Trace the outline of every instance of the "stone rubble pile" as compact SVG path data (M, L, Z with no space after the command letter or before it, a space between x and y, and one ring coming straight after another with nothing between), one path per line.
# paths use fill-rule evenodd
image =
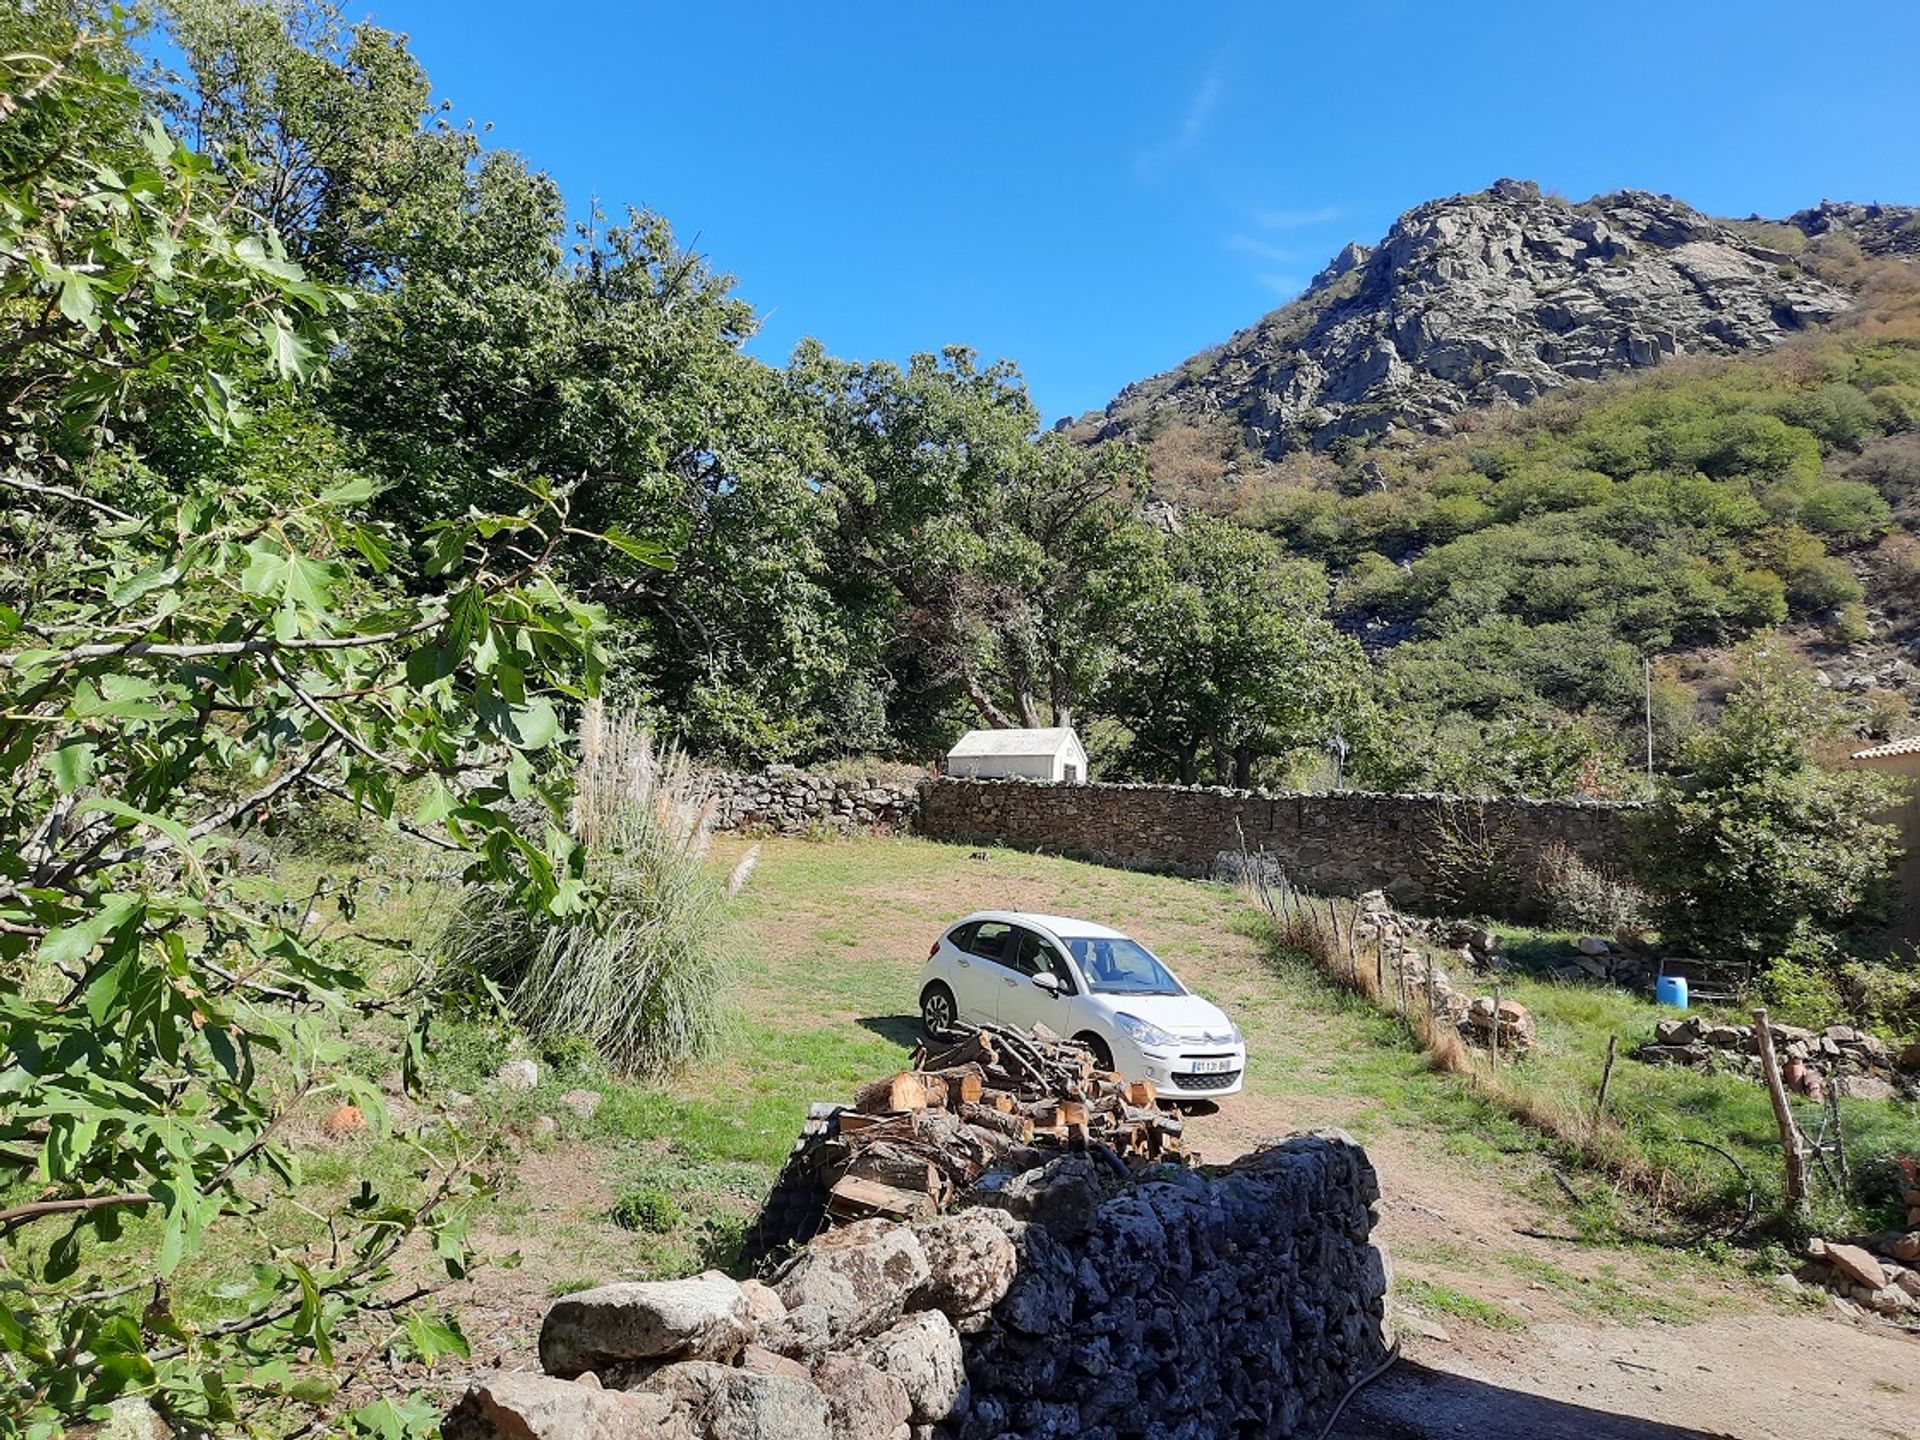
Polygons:
M1823 1098L1827 1084L1838 1082L1842 1094L1853 1098L1892 1099L1903 1093L1920 1096L1920 1042L1897 1050L1878 1037L1847 1026L1833 1026L1821 1031L1771 1022L1769 1029L1787 1088L1811 1098ZM1654 1065L1681 1065L1703 1070L1729 1070L1759 1080L1761 1073L1755 1029L1751 1024L1721 1023L1701 1016L1658 1021L1652 1041L1634 1049L1633 1058Z
M840 779L803 771L791 765L771 765L756 774L711 771L703 777L705 792L715 803L715 828L721 830L762 830L785 835L817 830L902 832L913 828L921 806L921 783L867 779Z
M1520 1057L1536 1045L1536 1028L1528 1008L1515 1000L1489 995L1474 996L1457 989L1447 972L1435 964L1426 946L1446 948L1467 968L1496 971L1504 967L1495 933L1463 921L1422 919L1397 913L1382 890L1365 892L1355 903L1355 940L1363 964L1370 954L1379 966L1387 1000L1405 996L1410 1007L1430 1006L1433 1014L1449 1019L1467 1043L1505 1057Z
M1906 1229L1868 1237L1860 1243L1839 1243L1814 1239L1807 1244L1807 1263L1796 1272L1798 1282L1821 1285L1832 1293L1836 1307L1846 1311L1851 1307L1909 1323L1920 1321L1920 1181L1910 1165L1903 1197L1906 1208Z
M1575 940L1575 956L1552 971L1557 978L1574 982L1593 980L1641 991L1651 991L1658 967L1657 957L1603 936L1584 935Z
M1115 1440L1124 1435L1313 1437L1339 1398L1384 1362L1389 1261L1369 1237L1377 1218L1378 1182L1362 1148L1331 1130L1281 1140L1213 1172L1159 1166L1124 1180L1089 1155L1064 1155L1041 1169L980 1185L975 1207L913 1225L873 1217L817 1237L765 1284L711 1272L680 1281L611 1284L559 1299L547 1314L538 1345L542 1373L496 1373L478 1378L444 1421L446 1440L877 1440Z

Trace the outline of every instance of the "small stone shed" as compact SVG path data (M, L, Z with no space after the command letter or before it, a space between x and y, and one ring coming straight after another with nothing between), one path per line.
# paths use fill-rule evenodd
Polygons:
M959 778L992 779L1018 778L1074 784L1088 780L1088 758L1074 730L1069 727L969 730L949 751L944 764L945 774Z
M1870 770L1904 782L1904 791L1893 807L1875 818L1897 827L1905 850L1897 868L1897 906L1888 937L1894 940L1920 941L1920 734L1853 752L1850 759L1854 768Z

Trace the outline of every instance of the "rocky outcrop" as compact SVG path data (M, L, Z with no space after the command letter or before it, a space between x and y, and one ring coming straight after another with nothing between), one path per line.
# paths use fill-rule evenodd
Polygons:
M1647 367L1681 354L1731 354L1763 348L1848 310L1848 294L1801 269L1794 256L1751 237L1765 228L1712 219L1669 197L1627 190L1573 205L1529 183L1504 179L1482 193L1432 201L1405 213L1376 247L1348 246L1296 301L1173 372L1129 387L1108 407L1103 434L1137 434L1151 422L1234 423L1248 448L1271 456L1395 430L1441 434L1468 407L1521 404L1565 384ZM1799 228L1846 226L1859 234L1863 249L1888 251L1916 243L1915 227L1864 207L1828 207L1794 219Z
M549 1375L493 1374L477 1379L443 1425L449 1440L607 1440L643 1435L672 1440L1103 1440L1140 1432L1205 1440L1243 1435L1315 1436L1340 1397L1386 1358L1387 1257L1371 1240L1380 1190L1364 1150L1331 1130L1279 1141L1215 1171L1153 1166L1128 1181L1078 1155L1026 1174L987 1204L918 1227L869 1220L814 1240L767 1288L707 1275L679 1282L610 1286L556 1302L541 1340Z
M1837 233L1853 239L1863 253L1872 256L1892 256L1907 259L1920 259L1920 207L1823 201L1819 206L1793 214L1787 222L1814 239Z

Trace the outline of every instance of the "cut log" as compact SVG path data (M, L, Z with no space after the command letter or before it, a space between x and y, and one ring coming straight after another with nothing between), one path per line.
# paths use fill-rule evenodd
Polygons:
M1087 1102L1080 1099L1063 1099L1058 1102L1056 1121L1069 1127L1078 1126L1084 1131L1087 1124L1089 1112Z
M1018 1109L1019 1103L1014 1095L1006 1090L988 1089L983 1092L980 1102L1003 1113L1015 1113Z
M903 1221L919 1221L933 1218L937 1211L936 1202L928 1195L904 1190L871 1180L847 1175L836 1183L828 1196L828 1211L837 1218L849 1220L880 1216Z
M941 1046L929 1046L924 1044L915 1052L916 1069L938 1071L976 1063L988 1069L997 1063L996 1049L991 1036L981 1032L975 1032L959 1042Z
M1035 1129L1034 1121L1023 1115L1006 1114L981 1105L962 1105L958 1111L963 1121L970 1125L995 1131L1023 1144L1032 1139Z
M884 1124L891 1120L899 1118L898 1114L866 1114L851 1110L843 1110L838 1117L839 1132L843 1135L851 1135L863 1132L875 1126Z
M978 1062L929 1072L944 1083L946 1091L946 1107L953 1108L980 1103L986 1088L986 1073Z
M927 1087L922 1077L914 1072L903 1072L865 1085L854 1094L853 1110L872 1115L925 1110L930 1103Z
M1143 1109L1153 1107L1157 1100L1157 1088L1152 1081L1142 1080L1128 1083L1125 1087L1125 1097L1128 1104Z
M940 1170L923 1155L914 1154L888 1142L877 1142L856 1153L846 1165L845 1176L872 1181L898 1189L928 1196L939 1206L944 1205L951 1186Z

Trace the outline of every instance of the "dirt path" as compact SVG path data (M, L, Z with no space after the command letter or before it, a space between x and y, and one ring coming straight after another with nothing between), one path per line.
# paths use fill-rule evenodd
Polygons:
M1411 1440L1468 1435L1484 1440L1674 1440L1692 1436L1816 1440L1920 1440L1920 1337L1786 1304L1763 1284L1662 1251L1593 1245L1559 1235L1565 1222L1523 1193L1519 1166L1476 1167L1447 1152L1430 1128L1375 1127L1365 1140L1383 1190L1381 1231L1399 1278L1433 1282L1516 1317L1512 1331L1404 1308L1403 1362L1358 1396L1333 1434L1346 1440ZM1351 1123L1370 1109L1364 1100L1290 1086L1291 1055L1283 1051L1273 1071L1247 1093L1187 1122L1193 1142L1209 1160L1223 1160L1289 1130ZM1264 980L1230 944L1189 969L1197 988L1260 985ZM1310 1052L1331 1038L1300 1017L1298 1048Z

